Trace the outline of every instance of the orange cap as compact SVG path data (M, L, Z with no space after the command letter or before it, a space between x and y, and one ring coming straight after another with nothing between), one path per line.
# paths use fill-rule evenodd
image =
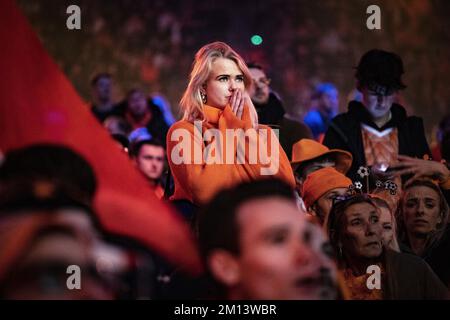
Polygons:
M310 173L303 184L302 191L302 197L305 204L306 208L308 208L327 192L333 189L340 188L347 188L353 183L350 179L343 174L339 172L334 168L330 167L326 167Z
M312 160L319 157L327 154L335 158L336 164L335 168L340 172L344 174L348 171L351 166L353 158L351 153L343 150L337 149L330 149L318 142L314 140L308 139L301 139L293 145L292 150L292 159L291 164L294 168L294 169L306 161Z

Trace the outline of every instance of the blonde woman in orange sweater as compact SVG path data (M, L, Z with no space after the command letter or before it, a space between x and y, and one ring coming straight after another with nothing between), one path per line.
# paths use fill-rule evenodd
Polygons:
M259 125L256 111L247 92L252 84L251 76L244 61L233 49L223 42L214 42L204 46L196 54L188 86L180 102L184 114L183 119L175 123L170 129L167 136L167 152L170 168L174 176L175 190L171 200L187 200L199 206L209 200L215 193L223 188L232 186L241 182L268 177L279 177L294 187L295 183L293 174L288 158L280 146L275 132L266 126Z

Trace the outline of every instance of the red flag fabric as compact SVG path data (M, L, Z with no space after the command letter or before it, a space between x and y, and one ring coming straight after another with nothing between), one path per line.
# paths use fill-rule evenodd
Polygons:
M0 31L0 42L2 46L0 53L0 151L5 153L9 150L37 143L58 143L70 147L81 154L92 165L98 180L98 190L94 201L95 208L104 227L111 232L139 240L172 262L194 274L201 272L201 263L194 240L187 225L165 204L157 199L143 178L132 165L127 156L120 151L105 129L98 123L66 77L45 50L30 25L13 0L0 0L0 20L2 24Z

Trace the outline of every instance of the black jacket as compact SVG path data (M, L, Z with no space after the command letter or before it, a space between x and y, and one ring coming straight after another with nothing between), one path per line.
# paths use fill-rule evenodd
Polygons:
M390 250L385 253L387 278L385 284L387 286L384 291L384 299L393 300L435 300L448 299L448 290L432 270L428 264L419 257L405 253L398 253Z
M282 104L278 97L272 92L270 92L268 102L262 105L260 104L254 103L255 108L258 114L258 121L260 124L273 125L279 125L279 123L283 117L285 112Z
M426 261L434 272L439 278L443 283L446 286L450 289L450 225L448 225L445 230L443 236L439 240L427 247L421 257L425 261ZM414 254L408 243L399 242L401 252L409 253Z
M351 152L353 156L353 163L347 175L350 179L355 180L357 171L360 166L366 166L366 162L361 130L361 123L365 124L379 130L396 127L398 131L399 154L421 158L426 154L431 155L424 131L423 120L415 116L407 116L405 109L400 104L393 104L391 108L392 116L391 120L385 124L382 128L378 128L376 124L371 120L371 116L362 104L356 101L350 101L347 113L340 114L333 119L325 135L323 144L332 149L341 149Z

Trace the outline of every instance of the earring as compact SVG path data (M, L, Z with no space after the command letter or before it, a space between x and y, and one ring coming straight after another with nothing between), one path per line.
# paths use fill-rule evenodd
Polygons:
M342 246L340 243L338 246L339 252L339 256L343 257L341 256L343 256L342 250Z
M203 104L206 104L207 97L206 94L200 91L200 93Z

